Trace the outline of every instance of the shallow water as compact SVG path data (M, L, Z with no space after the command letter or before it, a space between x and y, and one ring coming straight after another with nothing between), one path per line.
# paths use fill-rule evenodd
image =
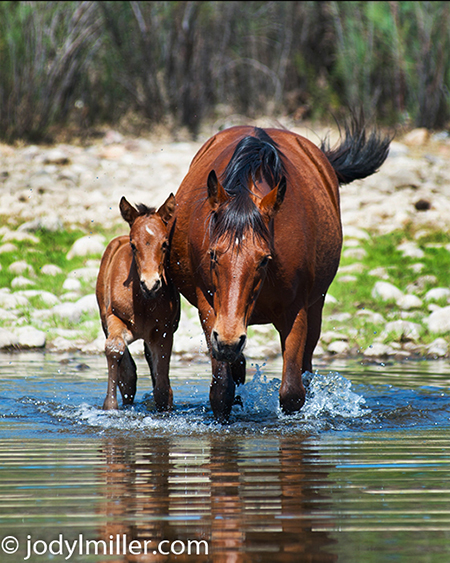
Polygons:
M447 361L383 365L340 362L317 365L318 371L308 376L308 398L300 414L288 418L278 410L280 360L260 366L249 364L247 382L239 391L243 406L235 405L229 426L214 423L208 400L210 373L209 362L186 363L173 361L171 375L175 406L173 414L155 413L146 363L137 358L139 378L136 405L110 414L100 410L106 389L106 360L102 357L76 357L34 353L0 355L0 561L15 563L21 561L132 562L136 561L291 562L449 562L450 556L450 367Z

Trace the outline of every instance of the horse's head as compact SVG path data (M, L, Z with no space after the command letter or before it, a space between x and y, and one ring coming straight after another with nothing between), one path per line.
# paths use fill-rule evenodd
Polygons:
M286 181L284 175L277 186L261 199L251 197L248 192L241 197L238 195L230 196L219 182L214 171L211 171L207 180L208 200L212 213L210 231L209 259L213 292L213 305L215 320L210 337L212 356L220 361L235 362L241 354L246 342L247 327L257 298L260 291L272 257L271 238L269 224L283 202L286 188Z
M142 291L146 297L155 297L166 281L165 274L165 264L168 247L168 223L173 215L175 208L175 198L172 193L157 211L142 204L134 208L123 196L120 202L120 210L123 218L130 226L130 244Z

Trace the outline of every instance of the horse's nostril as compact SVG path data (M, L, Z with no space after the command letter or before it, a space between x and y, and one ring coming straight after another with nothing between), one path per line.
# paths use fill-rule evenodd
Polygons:
M216 344L218 341L218 332L215 330L213 330L212 333L212 339Z

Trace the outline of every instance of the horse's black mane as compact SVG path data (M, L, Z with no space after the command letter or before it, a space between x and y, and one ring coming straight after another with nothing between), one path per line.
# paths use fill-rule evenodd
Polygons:
M269 240L269 232L261 214L251 197L251 192L248 187L249 177L255 183L263 179L273 188L278 184L284 174L284 168L281 158L282 154L279 150L277 145L263 129L254 128L254 136L246 136L238 143L232 156L220 179L225 190L230 197L229 201L216 212L212 214L210 234L212 243L223 237L227 238L231 243L237 239L241 240L247 231L251 231L253 235L267 241Z
M149 207L145 204L141 203L136 205L136 209L138 212L138 216L151 215L155 213L157 209L153 207Z

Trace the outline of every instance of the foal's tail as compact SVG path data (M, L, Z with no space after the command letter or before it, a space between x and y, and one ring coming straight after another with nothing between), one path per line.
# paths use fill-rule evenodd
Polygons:
M368 132L364 124L363 116L359 117L353 116L350 122L345 124L344 129L344 137L340 142L338 146L334 148L330 148L328 138L323 140L320 147L334 169L338 178L340 184L348 184L357 179L362 179L375 173L381 166L386 159L389 153L389 147L392 140L392 136L381 136L378 131L374 129Z

